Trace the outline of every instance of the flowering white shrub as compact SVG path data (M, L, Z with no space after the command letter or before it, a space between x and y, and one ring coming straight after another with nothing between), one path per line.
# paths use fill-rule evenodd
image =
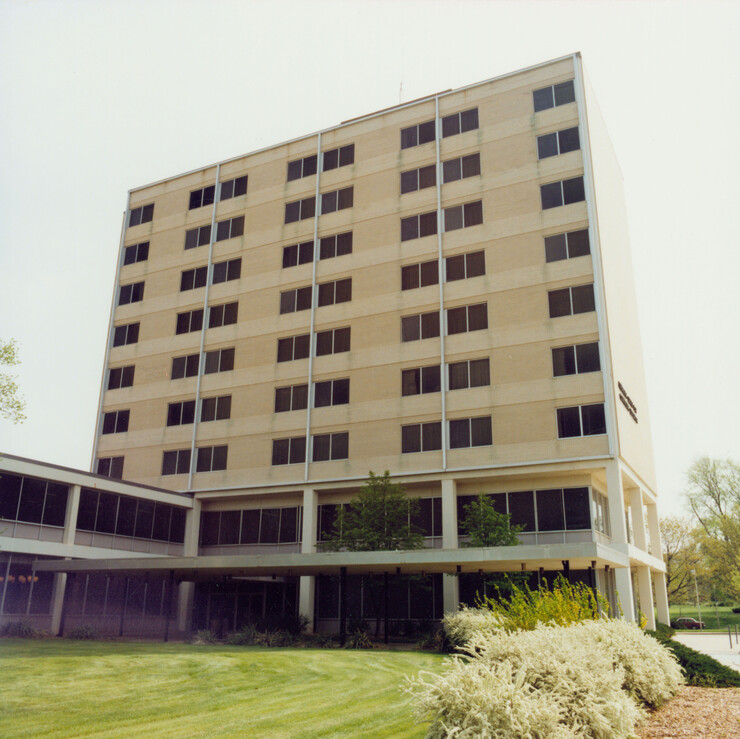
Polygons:
M406 689L414 697L419 715L433 718L428 737L461 737L488 736L496 738L534 737L590 737L594 739L617 739L630 736L643 711L639 703L656 706L675 694L682 681L680 670L669 651L634 625L623 621L601 619L566 626L543 626L530 631L479 631L471 636L463 649L464 655L451 658L448 671L440 676L424 675L408 683ZM469 614L460 623L470 623L476 616Z
M582 626L588 640L594 644L594 648L608 650L616 661L625 668L625 681L623 687L640 702L651 707L657 707L675 695L684 681L681 668L672 652L655 639L642 631L636 624L620 620L603 620L584 622Z
M492 634L500 631L501 619L488 608L479 608L465 607L456 612L447 613L443 620L443 626L451 645L455 647L463 647L473 636L483 634Z

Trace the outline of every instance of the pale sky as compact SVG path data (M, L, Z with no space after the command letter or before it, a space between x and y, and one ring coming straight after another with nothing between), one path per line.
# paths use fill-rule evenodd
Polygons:
M23 364L16 370L27 404L28 421L18 427L0 418L0 451L89 470L122 217L129 189L339 123L344 120L445 89L459 87L580 50L625 176L624 180L662 514L681 513L686 468L700 455L740 459L739 220L738 196L740 96L740 2L625 2L372 0L319 1L173 0L0 0L0 339L17 338Z

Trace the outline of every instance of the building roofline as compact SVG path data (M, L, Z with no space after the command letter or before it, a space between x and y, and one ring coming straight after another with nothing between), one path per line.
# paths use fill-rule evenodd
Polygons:
M378 110L374 112L347 119L337 124L248 152L164 178L128 190L129 196L138 191L195 173L251 156L299 141L342 128L343 126L372 118L438 98L469 90L477 87L563 61L567 59L580 59L581 53L576 52L480 81L464 86L420 97L410 101Z

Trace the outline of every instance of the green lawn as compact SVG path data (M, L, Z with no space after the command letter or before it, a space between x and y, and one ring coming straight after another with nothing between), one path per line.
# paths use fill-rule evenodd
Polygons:
M736 625L740 630L740 614L733 613L731 606L717 607L706 605L701 605L701 619L706 625L707 630L718 630L726 631L728 625L733 627L733 632ZM696 606L684 605L671 605L669 610L671 621L681 616L690 617L699 620L698 610Z
M415 675L421 670L440 671L443 657L423 652L251 648L178 644L1 639L0 644L0 737L222 737L424 737L425 726L414 723L411 707L398 689L405 675Z

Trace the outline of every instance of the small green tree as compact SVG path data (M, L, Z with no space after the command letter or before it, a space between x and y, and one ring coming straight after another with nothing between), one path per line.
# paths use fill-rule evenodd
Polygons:
M492 498L488 495L481 493L471 502L464 506L464 514L460 524L461 531L469 539L462 544L463 547L482 547L513 546L518 544L518 534L522 530L521 526L511 526L510 515L496 512ZM478 598L484 598L487 591L494 591L501 596L510 594L513 587L524 584L529 576L520 573L502 574L489 574L481 573L477 590Z
M340 507L330 535L320 546L327 551L378 551L409 550L423 548L425 538L410 524L410 519L418 510L419 502L406 496L402 487L392 482L388 470L381 477L370 471L368 479L356 498L346 505Z
M329 537L319 545L321 549L331 551L384 551L421 549L424 545L424 537L410 523L412 517L419 511L419 500L407 498L402 487L391 481L389 471L380 476L370 471L368 479L356 498L346 505L340 507ZM376 603L376 637L380 629L381 611L388 613L386 608L381 608L380 597L387 604L388 594L388 576L385 572L382 583L382 589L373 585ZM388 640L389 624L385 617L385 639Z
M19 390L15 376L0 372L0 416L10 420L14 423L22 423L26 417L24 413L25 402L19 395ZM19 353L19 347L16 340L12 339L8 341L0 341L0 365L14 366L20 364Z
M468 547L481 547L510 546L518 544L518 534L523 528L519 526L511 527L509 514L503 514L496 511L492 500L488 495L479 494L473 502L464 505L464 516L461 522L461 528L463 532L470 539L462 545Z

